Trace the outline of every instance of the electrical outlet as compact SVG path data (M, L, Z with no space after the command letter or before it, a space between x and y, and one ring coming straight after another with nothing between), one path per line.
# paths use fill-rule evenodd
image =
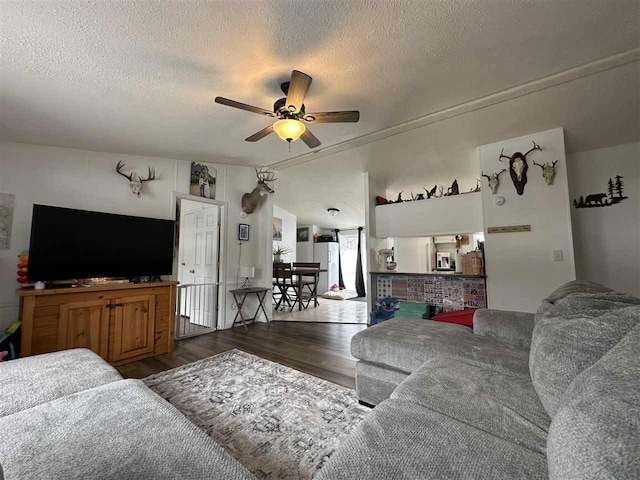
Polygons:
M563 261L563 251L561 250L554 250L553 253L553 257L554 261L560 262Z

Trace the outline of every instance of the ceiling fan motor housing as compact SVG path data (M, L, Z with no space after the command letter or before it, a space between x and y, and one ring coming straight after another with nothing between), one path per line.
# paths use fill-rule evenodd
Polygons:
M274 104L274 113L281 118L297 118L299 119L304 117L305 113L305 108L304 103L301 107L299 112L295 113L289 110L286 104L286 98L279 98Z

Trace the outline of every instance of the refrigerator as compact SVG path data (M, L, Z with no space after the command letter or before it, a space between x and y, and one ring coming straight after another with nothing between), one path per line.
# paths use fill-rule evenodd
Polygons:
M335 242L314 243L313 262L320 262L320 268L328 271L325 273L320 273L317 293L320 295L330 290L331 286L339 283L339 268L338 264L339 256L339 244Z

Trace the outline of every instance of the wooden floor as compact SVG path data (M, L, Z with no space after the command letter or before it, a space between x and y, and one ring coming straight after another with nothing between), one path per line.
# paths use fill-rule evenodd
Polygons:
M121 374L127 378L140 378L233 349L238 349L350 388L355 388L355 360L350 354L350 340L354 334L366 328L366 325L325 323L274 322L249 325L247 332L241 327L225 330L177 341L174 352L117 367Z

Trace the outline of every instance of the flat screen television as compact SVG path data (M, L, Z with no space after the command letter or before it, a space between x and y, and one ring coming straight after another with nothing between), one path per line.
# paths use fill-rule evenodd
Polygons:
M128 278L146 276L168 275L172 273L175 221L102 213L35 204L33 208L33 214L29 254L28 281L39 281L111 277Z

